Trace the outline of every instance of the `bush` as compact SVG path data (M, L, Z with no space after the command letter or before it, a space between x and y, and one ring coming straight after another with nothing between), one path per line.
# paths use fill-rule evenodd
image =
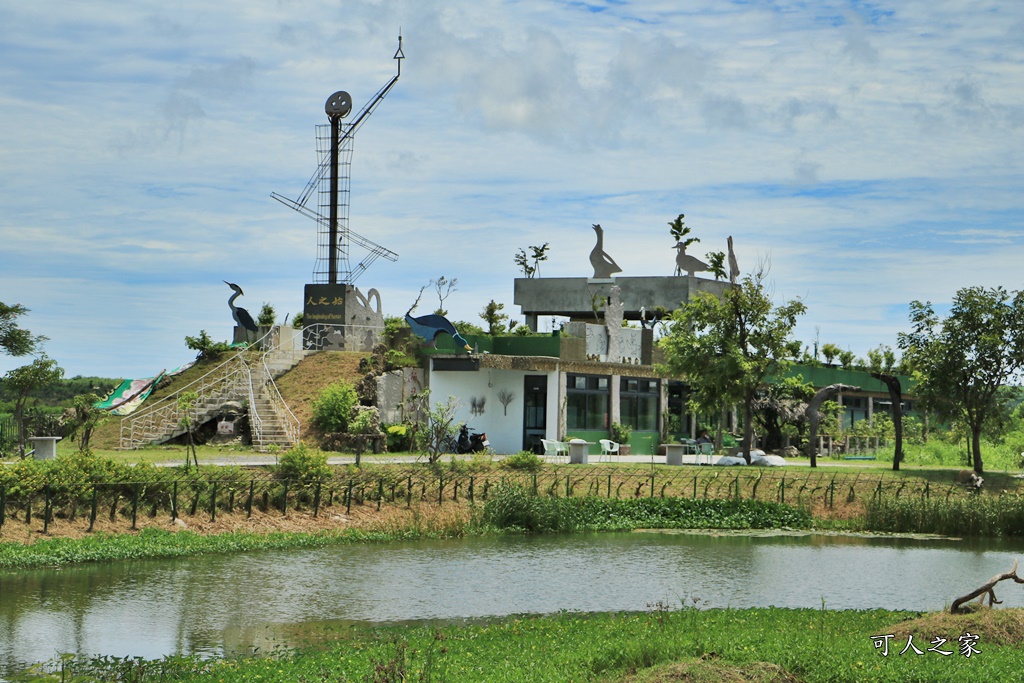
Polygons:
M303 444L284 452L280 458L279 463L275 469L275 476L281 480L290 481L303 486L325 481L330 478L331 471L327 461L327 456L322 451L310 449Z
M357 404L358 398L354 388L345 382L339 382L330 385L324 389L314 401L312 405L313 413L313 423L325 433L346 431L353 406Z
M536 471L542 468L542 462L538 456L528 451L520 451L522 452L508 456L501 461L501 467L512 470L531 471Z

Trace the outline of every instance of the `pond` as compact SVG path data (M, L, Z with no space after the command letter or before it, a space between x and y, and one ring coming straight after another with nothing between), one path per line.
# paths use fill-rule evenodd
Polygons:
M561 536L468 538L459 540L374 544L157 561L140 561L0 574L0 677L65 652L154 658L173 653L238 654L305 643L353 624L432 622L566 611L595 612L649 610L656 604L742 608L755 606L900 609L937 610L1001 572L1008 570L1024 545L1023 541L891 538L812 534L753 534L644 532ZM1024 589L1006 584L996 593L1006 606L1024 606Z

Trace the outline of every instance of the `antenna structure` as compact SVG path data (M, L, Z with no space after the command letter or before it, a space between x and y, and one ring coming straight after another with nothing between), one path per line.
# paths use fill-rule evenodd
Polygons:
M319 158L318 167L297 199L293 200L276 193L271 195L275 200L318 222L317 258L313 273L314 283L341 284L353 284L379 256L394 262L399 256L395 253L349 229L349 203L352 153L355 134L397 82L401 74L401 61L405 58L402 48L402 36L398 35L398 48L393 58L397 63L397 73L368 101L349 124L341 121L352 112L351 98L346 91L338 91L330 96L324 106L330 125L318 125L316 129L317 147ZM353 269L350 265L349 254L352 243L370 252ZM315 208L309 205L314 192L319 196Z

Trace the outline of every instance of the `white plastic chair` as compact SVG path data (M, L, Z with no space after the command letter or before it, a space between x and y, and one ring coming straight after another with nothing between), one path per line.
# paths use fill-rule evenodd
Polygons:
M607 457L609 462L611 461L611 456L619 456L619 444L609 439L600 439L599 441L601 449L602 458Z
M700 455L707 455L707 464L711 465L711 457L714 452L714 443L700 443L699 446L699 451Z
M545 457L556 458L563 455L568 456L568 445L562 442L556 440L542 439L541 440L544 450Z

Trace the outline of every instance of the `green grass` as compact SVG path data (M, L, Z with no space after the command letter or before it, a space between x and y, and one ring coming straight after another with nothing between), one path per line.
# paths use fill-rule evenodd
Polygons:
M892 640L887 658L875 648L872 636L892 633L895 625L918 614L880 610L848 611L769 609L723 610L667 610L655 605L651 612L636 614L562 614L550 617L506 618L482 624L457 626L368 629L348 629L324 645L262 657L206 660L178 656L155 662L109 658L72 664L64 674L92 675L101 680L257 682L264 683L323 680L388 682L392 681L562 683L573 681L618 681L633 673L682 661L712 677L686 680L722 680L718 674L730 669L770 672L769 662L808 683L921 682L1019 680L1021 657L1019 646L996 645L980 632L979 653L967 659L956 652L957 642L945 646L956 653L948 657L935 653L898 655L907 640ZM924 650L933 634L911 632Z
M354 529L305 533L295 532L274 532L263 534L244 532L230 532L213 535L204 535L189 531L173 532L150 527L136 533L124 534L97 533L78 539L57 538L40 540L29 545L14 542L0 543L0 569L7 570L60 566L87 562L169 558L204 554L246 552L264 550L321 547L326 545L402 539L404 534L359 531Z

